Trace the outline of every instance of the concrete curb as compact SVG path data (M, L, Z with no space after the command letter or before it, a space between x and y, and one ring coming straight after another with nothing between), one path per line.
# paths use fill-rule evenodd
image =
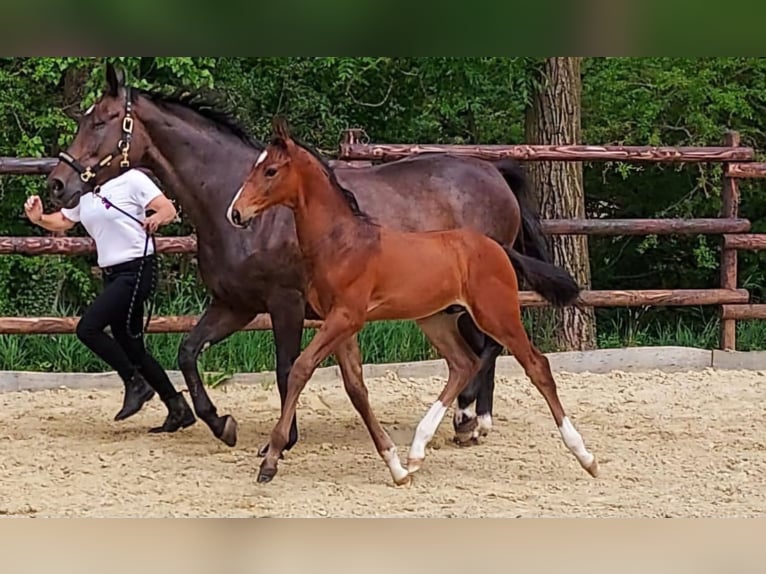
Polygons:
M604 349L592 351L551 353L546 355L554 372L586 373L607 373L612 371L637 372L657 369L670 372L701 370L707 368L761 370L766 370L766 351L742 352L729 352L683 347L641 347L618 349ZM119 388L123 384L115 372L93 373L59 373L16 371L0 371L0 392L23 391L33 391L62 388L77 389L96 389ZM364 365L364 377L369 378L386 377L390 372L401 378L447 377L446 364L441 360L408 363L374 364ZM236 373L225 383L270 385L275 383L274 372ZM504 356L498 359L496 371L497 376L523 376L523 371L514 357ZM340 373L337 367L317 369L312 381L330 382L340 380ZM186 388L180 371L170 371L169 376L177 388Z

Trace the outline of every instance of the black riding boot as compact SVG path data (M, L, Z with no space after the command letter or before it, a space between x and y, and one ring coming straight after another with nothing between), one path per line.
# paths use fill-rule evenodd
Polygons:
M125 382L125 391L122 409L115 415L114 420L119 421L123 420L135 414L142 408L143 404L150 400L154 396L155 392L140 373L136 371L131 379Z
M164 401L168 409L168 414L166 419L161 426L152 428L148 431L151 433L175 432L180 429L190 426L196 422L196 417L181 393L179 393L174 396Z

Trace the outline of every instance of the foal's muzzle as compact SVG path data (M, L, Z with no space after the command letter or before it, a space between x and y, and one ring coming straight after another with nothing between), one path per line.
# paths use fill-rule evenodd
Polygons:
M249 223L249 219L247 222L243 222L243 218L241 213L237 209L232 207L229 212L228 217L230 223L235 227L243 229L248 227Z

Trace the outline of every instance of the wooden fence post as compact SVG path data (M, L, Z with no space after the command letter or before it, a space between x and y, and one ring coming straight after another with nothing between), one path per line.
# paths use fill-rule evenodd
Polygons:
M724 165L724 171L722 181L722 197L721 218L737 218L740 199L739 193L738 180L730 176L730 165L727 161ZM722 289L736 289L737 281L738 249L729 247L723 241L721 256L721 281L720 285ZM725 350L736 350L736 320L726 317L721 306L721 316L720 349ZM727 131L725 138L725 146L740 146L740 134L735 131Z

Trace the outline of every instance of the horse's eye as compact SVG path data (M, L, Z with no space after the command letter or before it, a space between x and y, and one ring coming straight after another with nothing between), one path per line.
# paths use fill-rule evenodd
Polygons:
M272 177L277 174L277 169L274 167L268 167L265 171L265 176L268 177Z

